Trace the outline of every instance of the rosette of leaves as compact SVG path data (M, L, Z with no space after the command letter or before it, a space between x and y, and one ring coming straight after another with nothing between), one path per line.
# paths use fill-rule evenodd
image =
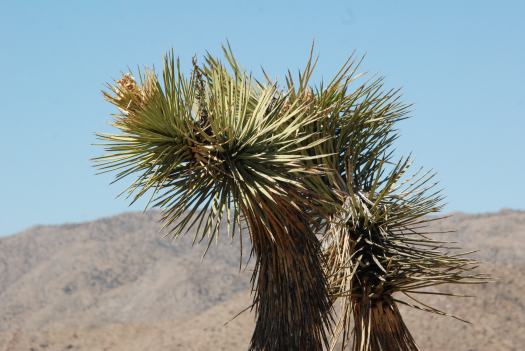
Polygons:
M173 55L166 56L161 80L149 69L137 81L127 73L104 93L106 99L118 108L113 125L119 130L118 134L99 134L107 151L106 155L95 159L99 170L116 172L116 180L135 176L126 192L134 200L149 194L152 206L163 209L163 222L175 238L194 225L197 229L195 241L208 240L209 244L218 236L221 222L226 221L230 237L239 235L242 241L242 228L247 227L255 259L255 268L252 279L257 319L250 350L320 350L329 343L331 303L323 270L320 240L316 237L314 217L309 214L324 200L304 185L305 178L312 184L324 170L315 162L307 163L321 157L306 151L326 141L305 127L319 119L320 113L312 113L312 99L292 99L270 82L258 82L240 68L229 50L224 49L228 67L209 54L201 67L194 61L192 74L186 79Z
M329 84L313 89L307 86L315 65L311 59L297 81L288 75L288 88L294 92L293 96L301 96L307 91L313 91L314 103L317 111L324 110L323 117L307 127L310 131L316 131L330 140L309 151L317 155L325 155L320 161L333 171L322 175L324 185L332 190L338 206L330 206L333 212L318 220L326 225L322 231L325 269L333 304L339 303L338 316L330 347L334 349L339 341L342 349L350 348L355 351L419 350L404 322L398 308L399 303L441 315L447 314L424 303L417 295L441 294L437 291L425 289L443 284L482 283L487 278L474 272L477 262L467 257L450 243L436 239L434 234L440 234L429 229L428 224L441 218L435 216L442 208L442 197L432 172L417 171L409 175L410 157L395 161L393 145L398 136L395 124L406 117L409 107L399 101L399 90L384 90L382 78L357 84L360 75L356 74L360 62L350 58Z

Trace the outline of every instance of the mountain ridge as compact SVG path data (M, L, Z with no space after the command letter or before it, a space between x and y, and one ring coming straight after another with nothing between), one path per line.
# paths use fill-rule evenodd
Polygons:
M225 326L225 322L250 305L250 264L245 271L239 270L239 240L231 240L223 235L201 261L206 245L192 246L193 230L177 240L162 239L159 211L130 212L86 222L37 226L0 239L0 351L15 350L144 350L242 350L247 348L253 325L253 313L245 312ZM464 300L429 297L431 304L475 322L473 326L414 311L404 311L406 318L423 350L519 350L519 345L525 344L525 304L524 293L525 211L506 211L474 215L459 213L432 225L438 231L456 228L458 232L449 234L468 250L481 249L476 255L483 261L480 269L498 278L496 283L473 287L443 287L443 291L478 295L477 299ZM244 248L244 257L248 256L248 248Z

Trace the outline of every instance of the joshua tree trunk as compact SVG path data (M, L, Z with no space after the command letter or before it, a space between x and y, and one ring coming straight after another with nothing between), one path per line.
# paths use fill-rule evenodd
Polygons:
M254 300L257 317L255 330L252 337L250 349L254 351L266 351L287 350L291 351L320 350L328 343L327 329L330 323L330 302L328 296L327 285L320 260L320 242L304 220L304 213L293 209L284 214L280 214L273 211L264 211L266 219L259 216L250 216L246 218L250 229L256 261L255 271L252 278L255 293Z
M353 304L354 328L354 337L352 351L385 350L414 351L419 350L413 338L404 322L395 302L393 301L391 296L383 296L379 299L370 299L364 296L360 299L357 299Z

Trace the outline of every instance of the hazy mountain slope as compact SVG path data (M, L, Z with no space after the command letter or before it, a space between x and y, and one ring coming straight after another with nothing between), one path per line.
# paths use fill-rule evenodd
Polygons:
M0 260L3 264L0 273L0 331L16 325L39 328L57 323L80 324L95 324L121 322L171 320L193 315L227 299L238 291L249 287L249 279L239 277L239 245L223 239L219 251L213 246L201 264L201 259L205 246L191 247L191 234L173 244L159 234L160 228L156 212L144 214L127 214L83 224L54 227L38 227L14 236L0 239Z
M247 348L253 325L253 315L247 311L224 327L225 322L250 304L249 287L250 272L239 273L239 241L221 240L218 247L212 247L202 263L201 257L206 245L191 248L192 234L172 243L159 235L158 212L125 214L92 222L71 225L36 227L16 235L0 239L0 350L200 350L243 350ZM525 212L503 211L495 214L477 215L458 214L435 225L436 230L458 228L458 233L446 235L468 248L481 250L477 255L486 262L482 269L491 272L498 280L485 286L461 287L455 292L478 295L477 299L453 299L430 297L426 301L473 322L473 326L443 317L434 317L422 312L406 311L407 320L423 350L519 350L525 343Z

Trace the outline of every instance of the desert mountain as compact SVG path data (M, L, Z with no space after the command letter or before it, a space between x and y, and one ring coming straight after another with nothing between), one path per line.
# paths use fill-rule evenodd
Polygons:
M174 241L162 238L158 212L152 211L145 213L129 213L85 223L56 226L38 226L12 236L0 238L0 351L81 350L135 351L148 350L246 350L253 326L253 316L249 310L225 325L234 316L250 305L250 265L239 270L239 238L232 241L224 237L213 243L206 256L202 259L207 242L192 247L193 233ZM474 298L449 298L429 296L423 301L474 323L468 324L446 317L432 316L423 312L406 310L406 319L422 349L430 351L453 350L522 350L525 340L525 212L506 210L491 214L469 215L458 213L435 224L436 229L456 229L457 233L443 234L468 249L479 250L475 255L484 262L480 269L496 278L494 283L478 286L444 287L439 291L478 296ZM249 253L245 237L243 251L245 258Z

